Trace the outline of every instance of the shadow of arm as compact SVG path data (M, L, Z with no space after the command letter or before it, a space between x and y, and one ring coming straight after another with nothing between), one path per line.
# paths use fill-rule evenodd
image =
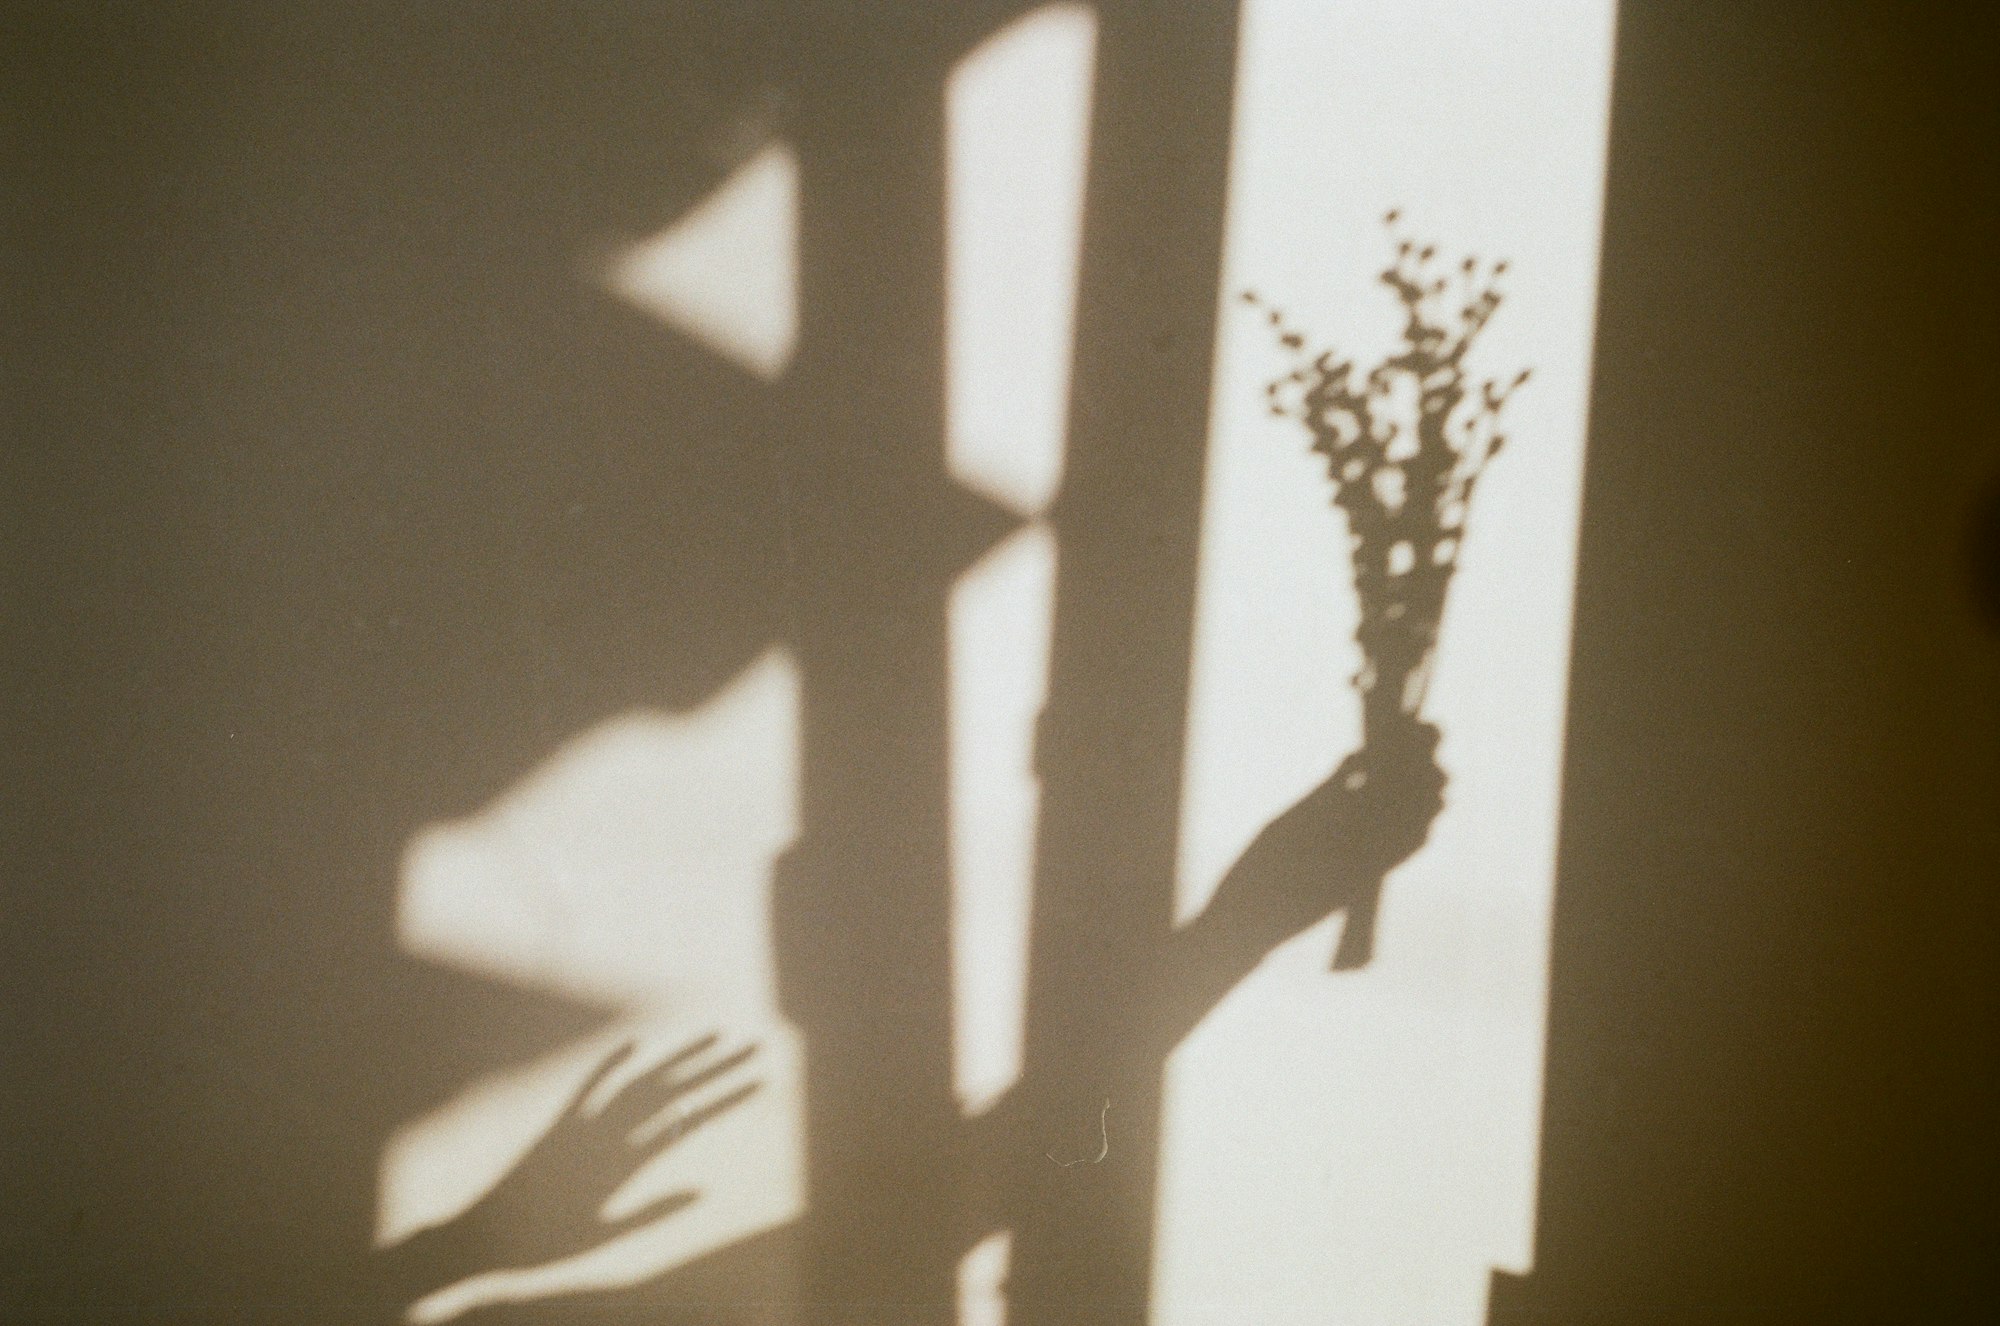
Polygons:
M1348 919L1333 966L1345 970L1365 965L1371 956L1375 905L1385 877L1421 849L1441 808L1445 779L1435 760L1437 728L1413 721L1390 739L1379 738L1346 759L1328 778L1264 828L1229 869L1204 912L1169 937L1163 948L1154 1026L1162 1053L1179 1043L1207 1013L1276 948L1336 912L1345 910Z
M672 1192L629 1213L607 1217L605 1203L640 1169L702 1127L738 1107L761 1087L759 1081L742 1081L736 1073L755 1053L750 1046L710 1060L718 1038L712 1035L688 1045L657 1065L647 1068L598 1101L635 1049L629 1042L619 1047L587 1077L546 1132L483 1197L457 1216L422 1230L378 1254L376 1282L381 1299L404 1307L478 1272L538 1265L578 1254L686 1208L698 1198L693 1191Z

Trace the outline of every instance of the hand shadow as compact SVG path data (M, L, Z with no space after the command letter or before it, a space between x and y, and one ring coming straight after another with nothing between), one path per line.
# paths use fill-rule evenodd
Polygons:
M706 1124L739 1106L762 1087L758 1080L730 1086L727 1079L757 1052L753 1044L703 1064L719 1040L713 1033L683 1047L659 1064L643 1071L601 1100L606 1084L632 1056L636 1044L625 1041L591 1072L547 1130L492 1188L458 1216L423 1229L380 1254L378 1287L398 1316L428 1294L482 1272L538 1266L577 1255L690 1206L700 1194L693 1190L678 1190L617 1218L605 1215L606 1202L640 1170Z
M1202 912L1163 945L1158 987L1147 1030L1161 1055L1167 1054L1274 949L1338 911L1347 913L1333 969L1354 970L1371 962L1377 904L1386 876L1422 849L1444 805L1446 777L1436 758L1441 733L1433 724L1405 715L1372 728L1363 747L1347 757L1327 778L1262 829L1227 872Z
M1249 927L1273 945L1337 911L1370 904L1384 877L1422 848L1442 807L1446 779L1435 758L1440 732L1431 724L1413 719L1372 732L1366 745L1344 759L1329 777L1268 824L1231 867L1210 905L1218 916Z

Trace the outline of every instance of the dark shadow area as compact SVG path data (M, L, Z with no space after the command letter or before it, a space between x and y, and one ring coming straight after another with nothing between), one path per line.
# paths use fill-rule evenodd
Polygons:
M1991 5L1815 5L1622 6L1557 894L1538 1250L1532 1275L1496 1282L1491 1320L1500 1323L1991 1321L1996 1170L1996 881L2000 881L2000 664L1969 603L1963 541L1976 496L1999 467L1995 255L2000 49Z
M1143 1319L1161 1066L1171 1044L1276 943L1353 899L1419 843L1437 807L1433 730L1380 741L1260 838L1204 925L1167 941L1234 56L1233 5L1102 11L1059 609L1026 1080L993 1121L962 1124L950 1082L944 612L948 588L1014 522L950 484L942 470L943 83L954 61L1026 5L598 7L566 15L478 5L298 12L197 4L149 14L29 13L7 83L19 142L8 531L14 638L10 734L9 1136L6 1315L44 1321L350 1321L382 1316L459 1275L573 1252L608 1234L595 1205L641 1159L613 1135L690 1085L653 1072L596 1115L582 1100L468 1213L372 1255L377 1158L391 1129L476 1078L567 1043L611 1015L406 959L394 946L396 857L417 827L479 808L564 739L630 707L694 705L775 640L794 650L805 679L804 836L782 871L776 917L785 1003L810 1044L808 1217L629 1292L486 1310L470 1320L946 1321L960 1254L985 1230L1016 1224L1016 1321ZM587 257L675 218L773 132L801 161L802 341L788 376L770 390L592 288ZM1073 1122L1084 1143L1115 1095L1121 1128L1116 1160L1078 1172L1042 1160Z
M1989 626L2000 630L2000 482L1991 486L1974 507L1969 524L1967 542L1967 568L1974 596Z
M760 387L591 288L578 260L608 236L658 227L723 177L733 123L767 79L741 52L773 29L746 5L714 23L646 8L573 13L462 6L279 9L198 4L140 12L57 7L19 13L4 79L18 180L9 183L9 440L4 458L9 611L7 830L5 1273L0 1316L31 1321L343 1321L367 1315L379 1270L369 1255L378 1160L390 1130L483 1074L529 1059L600 1025L606 1013L444 971L397 954L392 912L400 851L418 825L479 807L565 738L627 707L697 702L783 631L786 555L767 525L785 486L767 447L775 415Z

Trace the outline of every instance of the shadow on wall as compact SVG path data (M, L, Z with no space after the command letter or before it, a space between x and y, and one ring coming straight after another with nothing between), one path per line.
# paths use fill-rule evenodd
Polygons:
M966 1252L1007 1231L1007 1300L1014 1319L1142 1320L1153 1268L1149 1250L1160 1081L1166 1052L1272 948L1368 890L1421 843L1438 806L1433 731L1413 723L1386 731L1259 839L1198 924L1169 937L1180 756L1229 114L1233 13L1218 6L1174 19L1112 9L1095 28L1101 81L1093 134L1104 158L1083 237L1075 405L1061 380L1068 336L1055 336L1057 370L1009 399L1052 399L1039 466L1009 466L962 389L947 410L936 341L947 289L975 302L976 247L949 252L939 210L948 133L945 75L979 27L885 36L848 23L817 35L768 142L684 220L611 257L610 286L770 382L784 502L754 537L784 545L782 652L690 715L616 720L475 818L425 832L405 862L402 937L414 951L672 1021L723 1014L770 1043L800 1030L811 1054L773 1068L783 1085L733 1118L779 1125L711 1150L700 1197L663 1222L653 1248L579 1259L560 1276L425 1298L420 1317L485 1302L484 1316L691 1310L778 1319L808 1302L812 1321L937 1320L967 1303ZM1049 713L1036 772L1055 812L1041 819L1033 953L1014 1077L969 1121L953 1014L951 846L954 778L953 613L966 572L1021 520L1043 523L1062 548ZM580 1067L573 1056L454 1102L391 1152L388 1192L406 1196L385 1265L436 1267L490 1200L425 1192L424 1172L448 1176L454 1150L533 1120L512 1087L547 1095ZM704 286L711 223L797 241L798 302L792 316L743 316L746 285ZM1079 1174L1055 1152L1106 1160L1106 1101L1118 1099L1122 1129L1117 1163ZM523 1293L610 1287L639 1280L628 1298L507 1305ZM1124 163L1172 144L1184 170L1134 181ZM977 322L951 324L952 370L982 356ZM802 1195L785 1173L786 1126L810 1139ZM569 879L630 897L608 927L602 898L565 897ZM883 81L856 89L844 59L865 50ZM747 770L772 770L777 784L734 787ZM797 835L765 897L767 862ZM1128 277L1133 252L1154 264L1144 282ZM1067 1119L1079 1136L1050 1140L1048 1121ZM508 872L534 874L510 906Z
M399 947L398 854L420 828L473 816L566 740L634 712L687 713L784 640L800 673L801 843L779 880L776 935L783 1005L817 1047L806 1103L814 1209L842 1213L797 1231L805 1294L880 1322L880 1303L951 1305L962 1232L951 1156L960 1125L950 1043L946 594L1018 519L953 485L941 466L942 84L951 62L1018 11L1011 6L600 8L572 16L462 5L343 16L191 5L137 19L43 20L18 89L46 140L32 189L65 224L36 231L23 269L30 448L8 462L26 560L24 669L19 933L54 937L8 959L37 1094L16 1122L42 1143L9 1178L17 1279L7 1309L110 1321L168 1304L197 1321L334 1318L377 1297L378 1160L385 1140L496 1074L555 1055L630 1013L624 991L523 986L413 957ZM1077 569L1128 570L1138 595L1076 604L1074 711L1101 726L1054 742L1044 776L1064 788L1101 781L1075 748L1174 769L1216 255L1231 46L1227 5L1176 19L1107 12L1101 138L1117 155L1170 146L1187 168L1150 195L1103 184L1108 214L1085 266L1104 273L1143 250L1154 276L1085 319L1173 335L1171 354L1138 333L1099 336L1078 388L1161 444L1161 464L1116 503L1102 468L1076 491ZM658 233L781 135L797 149L803 324L777 388L601 290L588 256ZM1132 868L1156 883L1155 931L1167 916L1172 802L1158 786L1126 805L1098 796L1056 839L1076 863L1145 843ZM727 1274L691 1266L675 1293L759 1310L795 1272L741 1244Z
M47 114L44 191L72 224L40 230L25 266L27 411L41 442L8 461L27 578L19 927L8 1006L43 1094L18 1105L34 1150L8 1178L17 1278L0 1310L96 1321L419 1318L788 1321L936 1321L1005 1293L1016 1326L1144 1321L1152 1282L1163 1063L1190 1028L1277 946L1373 893L1424 842L1442 802L1436 733L1403 704L1356 754L1256 837L1194 922L1175 930L1176 858L1236 44L1236 7L1055 7L1096 69L1075 287L1020 295L1064 328L1030 380L946 391L966 360L996 353L946 305L975 261L946 235L954 67L1027 5L612 7L565 15L466 4L356 16L199 7L36 34L48 62L18 84ZM1040 727L1015 750L1013 846L1025 976L994 983L1022 1030L970 1064L956 1030L954 855L966 839L961 682L975 660L980 566L1047 628L1047 677L1005 701ZM984 429L1029 404L1046 445L1018 466ZM568 1279L502 1275L564 1259Z

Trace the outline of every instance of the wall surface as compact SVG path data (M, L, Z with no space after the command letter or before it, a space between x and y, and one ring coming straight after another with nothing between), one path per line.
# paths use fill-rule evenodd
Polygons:
M1995 408L1996 31L1981 6L1629 4L1621 12L1557 900L1537 1270L1523 1283L1496 1285L1493 1321L1981 1321L1993 1295L1974 1267L1993 1238L1995 1031L2000 638L1974 607L1973 513L2000 470Z
M818 1135L890 1148L823 1147L809 1179L852 1219L760 1236L588 1319L779 1323L799 1281L854 1320L936 1320L953 1293L958 1187L933 1162L958 1116L949 1044L945 671L947 592L1016 519L947 483L941 467L944 81L954 60L1023 5L285 6L197 2L145 8L14 5L0 70L5 249L0 531L6 722L0 748L0 1321L335 1323L393 1318L373 1241L385 1141L465 1090L616 1026L619 998L420 961L399 940L397 881L415 834L480 814L566 741L635 710L692 713L794 640L807 672L803 819L820 855L781 864L775 887L787 1008L832 1064L805 1105ZM1975 512L1998 500L2000 31L1981 5L1715 3L1624 5L1619 13L1555 908L1533 1270L1494 1277L1493 1323L1983 1321L1990 1310L2000 958L2000 614L1981 614ZM1076 908L1130 876L1169 887L1125 905L1166 927L1186 665L1185 646L1221 219L1233 7L1103 5L1098 142L1172 168L1090 184L1107 226L1083 234L1081 436L1108 456L1136 417L1168 461L1141 476L1100 471L1089 503L1053 518L1116 533L1069 564L1126 577L1056 649L1082 683L1042 773L1080 795L1048 845L1070 857ZM810 307L838 315L797 327L796 389L779 392L580 280L578 258L644 236L714 192L777 125L795 130L814 204L799 220ZM1082 1293L1144 1294L1152 1173L1068 1204L1038 1253L1040 1310ZM1100 1082L1056 1063L1039 1091L1082 1108L1062 1154L1087 1154ZM1082 961L1031 996L1061 1010L1120 982ZM1128 1024L1092 1012L1039 1024L1115 1055ZM835 881L822 926L795 888L804 871ZM1137 963L1112 933L1091 962Z

